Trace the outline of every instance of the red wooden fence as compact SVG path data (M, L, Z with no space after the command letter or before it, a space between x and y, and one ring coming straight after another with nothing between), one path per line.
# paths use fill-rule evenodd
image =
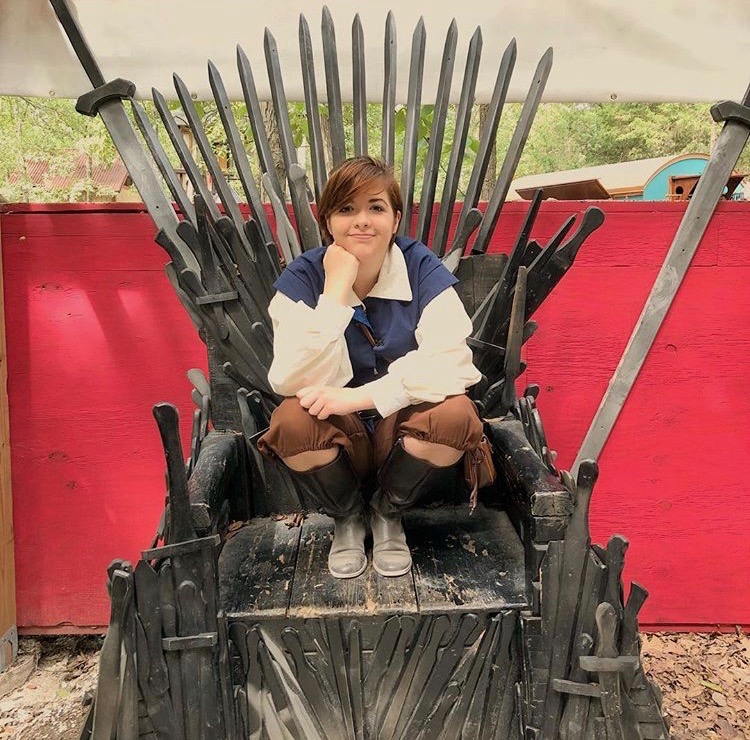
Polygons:
M150 543L164 500L164 465L150 407L161 399L176 402L183 412L185 438L191 409L186 369L206 364L203 347L162 272L167 258L153 242L153 222L135 205L5 206L2 221L19 627L26 632L75 631L107 624L109 608L104 582L106 565L115 557L135 558ZM745 475L749 447L750 281L750 203L724 203L719 208L604 452L592 509L593 534L600 543L617 531L631 540L625 577L642 583L652 593L642 613L644 624L693 628L750 623L749 522ZM684 210L684 203L603 203L608 220L581 250L577 263L539 313L540 329L526 347L527 381L541 383L540 406L550 442L559 452L559 466L570 466L648 294ZM571 211L582 212L586 203L544 202L534 237L548 238ZM525 204L508 204L493 249L508 248L525 210Z

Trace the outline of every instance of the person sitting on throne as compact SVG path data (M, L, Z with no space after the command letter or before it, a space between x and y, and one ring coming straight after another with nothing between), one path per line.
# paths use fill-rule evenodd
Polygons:
M348 159L332 171L319 201L318 222L329 244L303 253L286 267L274 285L276 292L269 306L274 332L270 385L286 399L274 410L268 431L257 441L260 451L282 461L296 478L304 479L308 502L335 520L334 535L328 559L329 572L336 578L354 578L368 567L365 551L366 521L369 517L373 540L372 567L382 576L406 575L412 563L400 516L431 492L459 484L461 459L480 445L484 427L466 391L481 379L466 341L473 326L454 287L458 280L422 242L397 234L403 208L400 190L389 166L368 156Z

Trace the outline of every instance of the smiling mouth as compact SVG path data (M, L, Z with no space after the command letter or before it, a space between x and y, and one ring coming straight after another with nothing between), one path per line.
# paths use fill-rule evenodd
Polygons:
M355 234L349 234L350 238L361 239L365 239L374 238L376 234L357 233L353 233Z

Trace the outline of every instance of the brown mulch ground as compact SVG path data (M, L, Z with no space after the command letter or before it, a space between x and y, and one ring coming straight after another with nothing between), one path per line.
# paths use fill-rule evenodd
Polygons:
M698 740L718 738L725 740L750 740L750 637L738 631L731 634L649 634L643 636L643 661L649 674L660 686L664 695L664 710L670 721L674 740ZM0 740L77 740L82 721L95 686L97 661L102 639L93 637L60 637L39 639L22 638L18 662L0 677Z
M719 738L729 740L750 740L750 636L738 631L732 634L668 634L662 633L643 635L642 657L644 666L663 691L663 708L670 721L674 740Z

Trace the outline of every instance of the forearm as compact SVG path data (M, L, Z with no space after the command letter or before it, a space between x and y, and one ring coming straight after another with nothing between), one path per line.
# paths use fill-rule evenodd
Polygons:
M419 348L392 362L387 375L363 386L372 397L375 407L382 416L387 416L409 405L422 402L438 403L450 396L462 394L482 377L472 361L472 353L465 340L471 331L471 322L454 290L450 289L436 297L424 310L415 334Z
M314 309L299 303L294 303L284 296L277 294L269 307L274 327L274 357L269 373L269 382L276 392L286 396L295 395L301 388L313 385L325 385L344 387L353 375L344 333L353 313L352 309L321 297L318 306Z

